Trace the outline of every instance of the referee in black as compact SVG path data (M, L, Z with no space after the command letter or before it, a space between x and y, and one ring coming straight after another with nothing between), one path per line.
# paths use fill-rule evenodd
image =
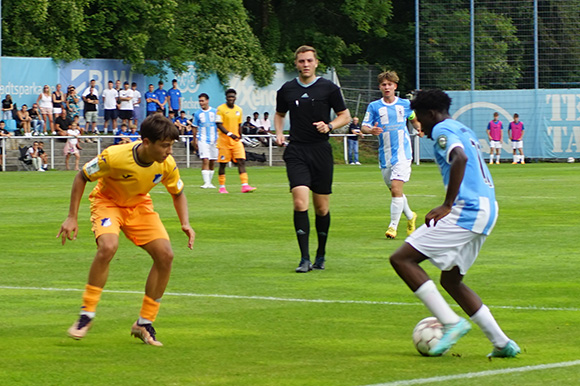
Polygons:
M294 212L294 224L301 255L301 260L296 272L305 273L313 269L324 269L326 243L330 224L329 199L332 190L333 168L333 158L331 146L328 142L329 134L333 129L347 125L351 120L350 113L346 106L339 87L330 81L316 76L316 69L319 64L315 48L308 46L300 46L295 53L295 65L299 74L298 78L287 82L278 90L275 120L276 138L278 145L282 146L284 142L283 128L286 113L290 112L290 141L284 153L284 157L293 200ZM311 191L316 217L315 224L318 237L318 247L314 264L310 263L309 244L310 223L308 215L309 201L309 191ZM332 108L337 116L332 122L329 115Z

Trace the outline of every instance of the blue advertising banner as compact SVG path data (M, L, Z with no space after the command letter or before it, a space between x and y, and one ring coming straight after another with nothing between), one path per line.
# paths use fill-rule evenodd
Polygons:
M518 113L520 121L524 123L524 154L528 157L542 159L580 157L580 151L578 144L580 137L580 89L544 89L540 90L471 91L448 91L452 101L450 115L474 130L478 137L484 154L489 153L489 143L486 131L488 122L492 120L494 112L498 112L503 125L502 158L509 158L513 151L508 135L508 128L514 113ZM433 159L433 142L424 137L421 141L421 159Z
M48 58L31 58L9 57L2 57L0 63L1 67L0 74L0 98L4 99L7 94L11 95L12 99L19 107L23 104L27 104L29 107L35 102L42 91L44 85L50 85L53 90L58 78L57 69L53 60Z

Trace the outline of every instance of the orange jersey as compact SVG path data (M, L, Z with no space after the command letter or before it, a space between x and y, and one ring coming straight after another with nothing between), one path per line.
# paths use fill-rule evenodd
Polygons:
M216 123L221 122L226 129L230 132L241 138L240 126L242 123L242 119L243 113L241 108L235 104L233 108L230 108L224 103L217 108ZM218 136L217 147L220 148L231 147L235 146L236 141L219 130L218 131Z
M139 141L121 145L114 145L107 148L95 158L84 165L82 170L85 178L89 181L99 181L89 196L92 202L95 198L103 197L122 207L133 207L150 200L149 191L160 182L164 184L168 192L175 195L180 193L184 189L175 160L172 156L167 157L163 163L141 164L137 158L137 149L142 143Z

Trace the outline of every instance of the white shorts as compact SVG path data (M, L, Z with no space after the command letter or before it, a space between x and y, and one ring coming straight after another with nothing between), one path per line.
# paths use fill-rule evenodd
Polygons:
M432 264L443 271L448 271L457 266L464 276L475 261L482 246L487 236L482 234L475 233L452 223L446 217L438 221L436 226L427 227L423 225L413 232L405 241L417 250L429 258Z
M512 148L513 150L518 149L523 149L523 141L521 140L512 140Z
M202 159L217 160L218 156L218 151L217 147L215 143L199 142L198 143L199 158Z
M411 172L411 166L412 160L405 160L397 163L386 168L382 168L381 171L385 182L390 189L391 185L391 180L399 180L404 182L408 182L410 178Z
M490 143L490 148L493 149L501 149L501 141L497 141L491 140Z
M62 108L60 107L53 107L53 114L61 114L62 110Z

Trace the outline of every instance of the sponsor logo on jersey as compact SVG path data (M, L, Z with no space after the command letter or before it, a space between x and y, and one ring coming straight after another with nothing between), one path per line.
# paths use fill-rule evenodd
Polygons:
M154 185L155 184L157 184L161 181L162 177L162 174L155 174L155 176L153 180Z
M96 157L95 158L88 162L85 166L86 173L89 175L92 175L100 171L100 170L98 163L99 159Z
M101 222L101 226L104 227L108 227L112 225L112 223L110 219L111 218L104 218L100 220Z

